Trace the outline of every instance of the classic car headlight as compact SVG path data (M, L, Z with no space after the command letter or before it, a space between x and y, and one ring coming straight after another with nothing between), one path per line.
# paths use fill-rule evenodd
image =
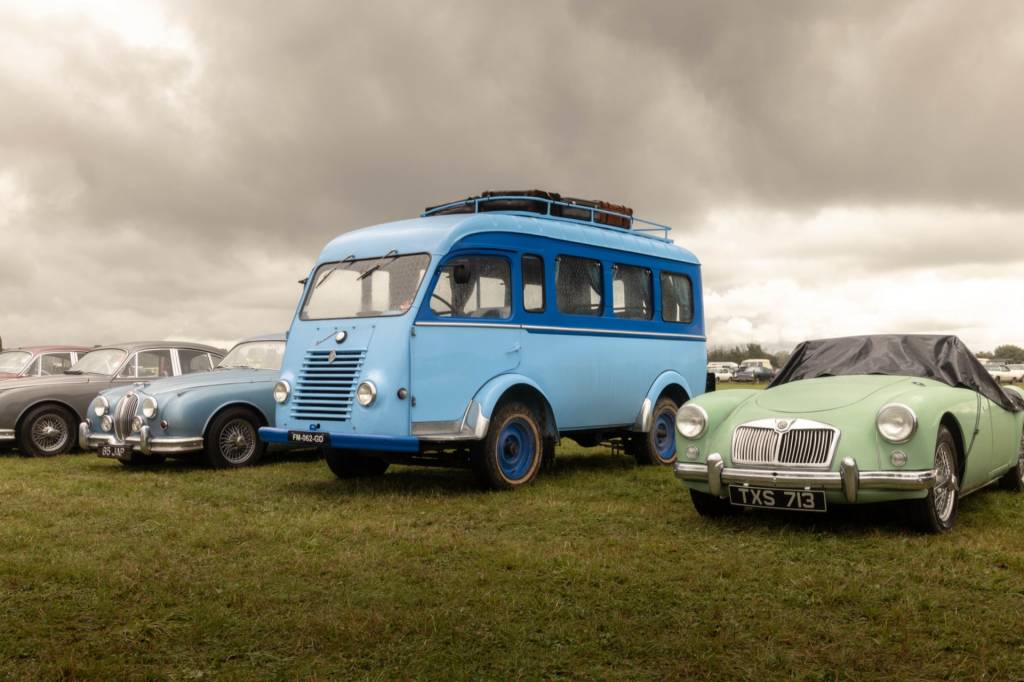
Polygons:
M111 415L104 415L100 421L100 427L104 432L108 432L112 431L113 427L113 421Z
M102 417L108 413L109 409L109 401L104 396L100 395L95 399L93 406L93 411L96 417Z
M142 414L147 419L152 419L157 417L159 405L157 400L151 396L146 396L142 402Z
M274 386L273 395L275 402L282 404L286 402L290 394L290 386L287 381L281 380Z
M904 443L910 440L917 428L917 418L912 409L902 404L894 403L882 407L876 418L877 429L882 437L889 442L897 444Z
M677 428L684 437L691 439L696 439L702 436L707 427L708 421L708 417L706 411L698 405L692 404L682 406L678 411L676 419Z
M375 385L369 381L365 381L358 385L356 397L360 405L367 407L373 404L377 395L377 390Z
M136 415L132 420L131 424L132 432L139 432L142 428L144 424L143 420L140 416Z

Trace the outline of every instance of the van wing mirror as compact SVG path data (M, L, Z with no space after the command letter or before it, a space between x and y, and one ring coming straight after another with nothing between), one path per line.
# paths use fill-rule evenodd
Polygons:
M465 285L469 284L471 278L469 268L463 263L458 263L453 266L452 276L455 284L460 285Z

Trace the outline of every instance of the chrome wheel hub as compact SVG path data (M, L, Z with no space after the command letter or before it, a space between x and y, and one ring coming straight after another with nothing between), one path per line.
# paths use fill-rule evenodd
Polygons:
M233 464L241 464L249 460L256 451L257 443L257 438L255 430L249 422L243 419L237 419L228 423L221 432L219 442L220 452L226 460Z
M67 444L69 437L67 426L59 416L48 414L35 421L31 428L31 438L33 445L41 451L49 453L59 451Z
M953 448L948 443L944 442L938 446L936 453L936 467L938 475L938 480L933 491L933 501L937 517L943 522L948 521L952 514L958 490L958 485Z

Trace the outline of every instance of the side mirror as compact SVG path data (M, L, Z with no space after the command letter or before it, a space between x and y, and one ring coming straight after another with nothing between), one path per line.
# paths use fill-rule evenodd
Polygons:
M453 271L453 279L456 285L464 285L469 284L471 278L469 268L463 263L454 264Z

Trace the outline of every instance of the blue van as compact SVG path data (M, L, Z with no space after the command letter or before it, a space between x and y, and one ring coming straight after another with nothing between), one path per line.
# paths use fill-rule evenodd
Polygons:
M645 464L669 465L675 461L675 417L678 406L707 390L706 349L699 261L692 253L671 243L666 226L595 208L570 213L567 202L534 199L531 205L517 203L516 196L484 196L429 209L418 218L373 226L344 234L326 245L308 278L288 335L281 379L274 388L276 424L259 430L267 443L322 447L329 467L339 478L382 474L391 463L471 466L484 486L505 490L527 484L553 457L556 444L564 435L587 447L611 441ZM626 219L626 228L608 224Z

